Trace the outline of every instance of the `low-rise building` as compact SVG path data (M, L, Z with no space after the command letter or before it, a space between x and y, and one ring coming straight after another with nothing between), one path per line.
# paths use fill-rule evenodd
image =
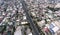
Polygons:
M32 33L30 33L27 35L32 35Z
M45 20L44 20L37 22L38 26L42 28L45 24Z
M16 29L16 32L15 30L14 35L22 35L22 30L21 32L22 27L20 26L19 25Z
M60 3L57 3L54 8L60 8Z
M48 25L50 26L47 26L52 34L56 34L59 30L60 32L60 23L57 21L52 21L54 22L50 22L52 23Z
M21 25L28 24L28 22L26 21L24 21L20 23L23 24Z

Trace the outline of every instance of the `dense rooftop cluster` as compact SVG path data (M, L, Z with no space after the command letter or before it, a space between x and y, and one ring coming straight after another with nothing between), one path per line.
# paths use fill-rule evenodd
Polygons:
M60 24L59 23L60 23L60 0L24 0L26 4L26 6L27 8L26 8L28 11L29 16L31 16L32 20L34 22L34 25L36 25L38 29L40 34L41 33L41 35L59 35L60 32L60 26L59 26ZM0 28L1 30L0 30L0 34L2 35L3 34L3 35L7 35L10 34L10 35L15 35L18 34L18 35L29 35L29 34L32 35L34 33L32 32L33 30L31 29L31 27L30 27L30 23L28 22L28 20L27 20L27 16L26 16L25 10L22 8L24 6L22 5L21 0L0 0ZM18 32L18 31L20 31ZM9 33L10 32L10 33ZM20 33L19 33L20 32Z

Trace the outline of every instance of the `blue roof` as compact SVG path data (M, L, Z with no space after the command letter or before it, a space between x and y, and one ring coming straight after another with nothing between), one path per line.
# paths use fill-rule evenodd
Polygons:
M55 33L51 28L50 31L52 34L56 34Z
M54 25L52 24L51 23L49 27L51 28L54 28Z

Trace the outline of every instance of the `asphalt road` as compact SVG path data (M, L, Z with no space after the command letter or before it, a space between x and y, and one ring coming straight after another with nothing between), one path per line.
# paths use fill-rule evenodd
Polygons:
M26 4L24 0L20 0L22 4L23 7L21 7L25 10L24 11L26 14L27 19L30 24L31 30L32 28L33 35L40 35L39 31L33 21L31 17L28 13L28 10Z

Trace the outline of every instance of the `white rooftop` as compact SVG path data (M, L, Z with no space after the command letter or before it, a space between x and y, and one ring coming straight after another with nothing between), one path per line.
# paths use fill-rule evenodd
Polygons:
M22 24L27 24L29 22L25 21L23 22L20 23Z
M60 8L60 3L56 3L58 4L54 7L56 8Z
M31 33L27 35L32 35L32 33Z
M57 26L52 29L54 32L57 32L59 29Z

